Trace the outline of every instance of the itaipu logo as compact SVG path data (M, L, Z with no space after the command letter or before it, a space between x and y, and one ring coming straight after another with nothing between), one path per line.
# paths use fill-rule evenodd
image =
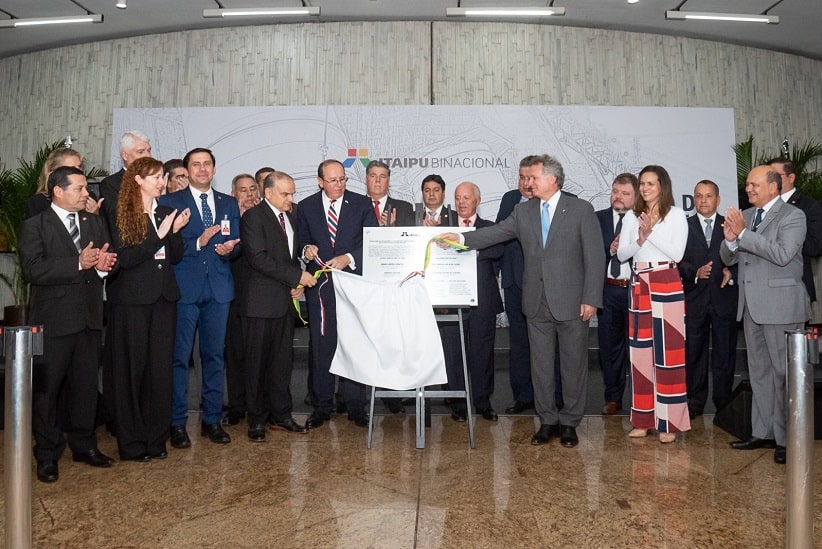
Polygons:
M349 147L347 157L343 163L344 168L350 168L359 160L365 168L367 165L370 161L368 157L368 149L362 148L358 149Z

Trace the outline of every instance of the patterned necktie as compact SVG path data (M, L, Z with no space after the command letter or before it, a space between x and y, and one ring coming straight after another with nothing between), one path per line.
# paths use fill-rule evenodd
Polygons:
M200 196L202 204L202 213L203 223L205 227L211 227L214 223L213 214L209 206L207 201L208 195L207 193L201 193Z
M464 226L469 227L471 226L471 220L469 219L464 219L463 222Z
M621 264L617 256L613 255L610 261L609 271L612 278L618 278L620 274L621 270ZM619 213L618 216L619 217L614 233L615 237L620 235L622 228L623 223L624 213Z
M334 247L336 238L338 218L337 213L334 207L336 200L332 200L329 207L327 214L327 225L330 239L332 247Z
M80 232L75 220L75 213L69 213L67 217L69 224L69 232L76 249L79 252L81 252L80 237Z
M705 219L704 221L705 225L705 229L704 232L706 240L707 243L710 244L712 236L712 224L713 220L709 219Z
M547 239L551 221L550 214L550 210L549 203L545 202L542 208L541 217L541 223L542 235L543 247L547 243Z
M752 231L756 231L761 222L763 217L764 211L762 208L758 208L757 211L752 227Z
M281 211L278 215L279 219L279 222L284 235L285 235L287 239L287 232L284 217L284 215Z
M375 200L374 202L373 200L374 208L374 212L377 219L377 221L379 221L381 217L379 203L380 202Z

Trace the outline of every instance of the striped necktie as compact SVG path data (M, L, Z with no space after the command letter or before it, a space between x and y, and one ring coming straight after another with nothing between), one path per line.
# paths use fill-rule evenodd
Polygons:
M332 200L329 207L327 214L327 225L330 239L332 247L334 247L336 238L337 228L338 219L336 210L334 207L336 200Z
M80 232L75 220L76 213L69 213L67 217L69 224L69 232L76 249L79 252L81 252L80 237Z

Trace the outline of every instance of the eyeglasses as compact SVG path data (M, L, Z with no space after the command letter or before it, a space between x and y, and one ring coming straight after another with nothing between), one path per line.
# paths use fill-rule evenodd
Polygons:
M340 178L327 180L323 178L323 182L334 185L341 185L346 183L348 179L347 175Z

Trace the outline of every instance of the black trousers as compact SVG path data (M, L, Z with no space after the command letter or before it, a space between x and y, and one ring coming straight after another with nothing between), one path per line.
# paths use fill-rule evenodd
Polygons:
M243 353L246 347L243 343L242 321L239 312L239 307L236 300L231 303L226 334L225 354L226 388L229 409L235 412L246 413L246 358Z
M113 391L114 416L120 459L129 459L145 453L158 453L165 450L171 422L173 348L176 326L176 303L161 298L151 305L135 305L113 304L107 344L111 344L111 379L109 384Z
M33 369L32 388L32 425L35 442L34 455L37 461L59 460L67 440L72 451L79 453L98 448L94 431L98 391L98 366L100 354L101 331L87 328L73 334L49 338L48 331L44 331L44 346L42 359L35 362ZM64 391L65 405L59 409L68 416L58 419L58 400L61 390Z
M246 404L249 424L283 421L290 418L292 413L292 397L290 391L290 385L293 366L293 346L294 320L291 315L278 318L241 317L244 348L245 348L245 386Z

